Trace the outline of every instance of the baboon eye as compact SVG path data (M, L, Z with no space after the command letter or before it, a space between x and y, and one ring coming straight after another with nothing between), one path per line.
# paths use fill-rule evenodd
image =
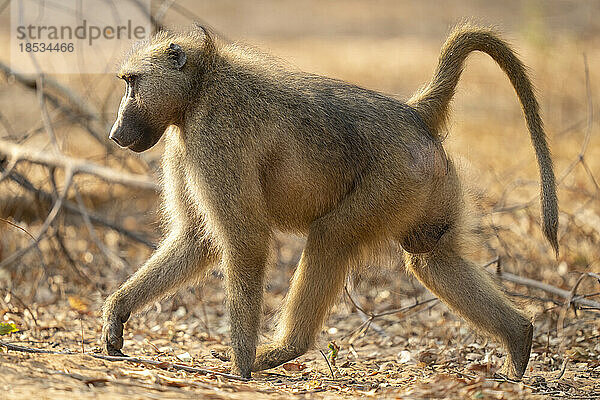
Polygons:
M134 74L127 74L129 75L125 75L123 78L126 82L130 84L134 83L138 76Z
M139 75L133 74L123 74L121 75L117 75L118 78L123 79L126 83L131 84L135 82L137 80L138 76Z

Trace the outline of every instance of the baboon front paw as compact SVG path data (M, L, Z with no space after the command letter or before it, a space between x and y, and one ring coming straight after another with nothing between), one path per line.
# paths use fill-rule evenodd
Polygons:
M235 356L232 347L229 346L222 349L212 349L210 352L213 357L221 361L226 362L231 362L232 366L231 369L231 373L242 377L247 379L251 379L251 368L245 367L243 371L235 360Z
M495 374L503 378L515 381L519 381L522 379L523 373L519 373L516 369L513 362L509 356L505 361L503 365Z
M105 350L108 355L115 356L125 356L121 350L123 346L123 328L124 326L122 322L112 319L114 320L105 321L102 332L102 343Z

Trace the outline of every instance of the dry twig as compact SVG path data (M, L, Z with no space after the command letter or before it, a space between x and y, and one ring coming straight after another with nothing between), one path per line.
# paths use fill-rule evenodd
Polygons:
M70 187L73 181L74 174L71 170L67 170L67 177L66 175L63 191L56 201L39 231L34 240L31 241L29 245L17 251L6 258L0 263L0 269L20 258L32 249L38 245L58 215L62 207Z
M500 279L521 285L541 290L558 296L566 299L565 304L574 304L600 310L600 303L586 298L585 296L575 296L574 290L576 290L582 278L580 278L572 290L566 290L529 278L523 277L497 269L496 274ZM593 273L587 273L582 275L583 277L588 276L593 277L600 280L600 275ZM496 258L491 262L485 265L490 265L498 262L500 258Z
M329 368L331 374L332 380L335 380L335 378L333 370L330 362L328 358L324 352L322 351L324 350L319 350L321 354L325 360Z
M84 354L95 358L113 362L120 361L124 361L148 365L162 369L167 369L171 368L178 370L206 375L213 375L222 377L227 379L246 382L248 379L235 375L212 370L193 367L177 363L173 363L166 361L159 361L134 357L109 356L91 353L86 353ZM0 346L4 347L8 350L20 352L44 354L65 355L76 355L79 353L53 351L22 346L0 341Z
M123 235L152 249L156 249L156 245L146 237L139 233L131 231L118 224L107 219L101 215L88 210L87 212L90 220L97 224L107 227ZM10 175L10 179L28 191L34 193L36 196L44 201L51 202L53 201L53 196L49 193L41 189L35 187L28 179L16 172L14 172ZM80 215L80 207L65 199L62 209L77 215ZM0 166L0 171L4 171L1 165Z
M51 153L38 150L25 145L18 145L5 140L0 140L0 153L10 157L12 162L18 163L24 161L49 167L56 167L70 170L74 175L81 174L86 174L95 176L109 183L116 183L131 187L156 191L159 191L159 185L151 178L145 175L128 173L92 163L86 160Z
M407 311L428 303L433 302L437 303L440 300L435 297L431 297L421 301L416 300L415 304L400 308L389 310L376 314L367 312L353 299L346 285L344 288L346 294L353 306L358 310L363 322L359 327L355 329L348 335L357 336L361 334L366 334L367 330L371 327L380 335L384 337L389 337L383 328L373 322L377 318Z

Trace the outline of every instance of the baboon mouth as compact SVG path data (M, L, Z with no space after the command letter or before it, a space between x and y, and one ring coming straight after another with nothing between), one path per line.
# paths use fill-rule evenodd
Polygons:
M132 141L131 143L121 147L126 148L135 151L134 148L142 141L143 137L144 136L140 136Z
M141 135L137 137L133 138L133 140L124 141L122 137L119 137L122 135L114 135L111 133L112 134L108 137L112 140L120 147L125 149L134 146L142 137Z
M147 145L143 139L145 138L141 137L140 138L136 140L132 143L126 147L130 150L134 152L139 153L144 151L152 147L152 145L148 146Z
M126 147L130 150L137 153L140 153L149 149L153 147L157 143L161 136L162 135L156 135L154 136L149 134L147 135L142 135L129 145Z

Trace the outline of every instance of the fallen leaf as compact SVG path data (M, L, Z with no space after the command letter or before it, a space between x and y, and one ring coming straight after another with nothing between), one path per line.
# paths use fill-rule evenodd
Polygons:
M89 384L95 386L101 386L110 381L106 378L89 378L82 381L86 384Z
M487 364L483 364L478 362L472 362L468 364L467 364L466 368L469 370L474 371L484 372L487 373L489 369Z
M89 313L89 305L86 301L81 298L77 296L68 296L68 301L71 308L72 309L82 314L86 314Z
M427 350L420 352L418 357L419 361L426 364L430 364L435 363L438 357L438 354L428 350Z
M184 362L187 362L192 361L193 358L192 357L189 353L190 352L186 352L181 354L180 354L176 356L178 359Z
M176 387L183 387L190 386L190 382L184 379L179 378L175 378L160 374L157 374L158 381L159 383L167 386Z
M17 332L19 330L18 329L15 324L11 322L12 323L0 323L0 335L5 335L13 332Z
M400 351L397 356L398 360L398 362L404 364L408 363L412 361L412 356L410 352L411 351L404 350L402 351Z
M296 362L289 362L282 365L282 366L286 371L291 372L298 372L304 370L306 367L306 365L302 363Z

